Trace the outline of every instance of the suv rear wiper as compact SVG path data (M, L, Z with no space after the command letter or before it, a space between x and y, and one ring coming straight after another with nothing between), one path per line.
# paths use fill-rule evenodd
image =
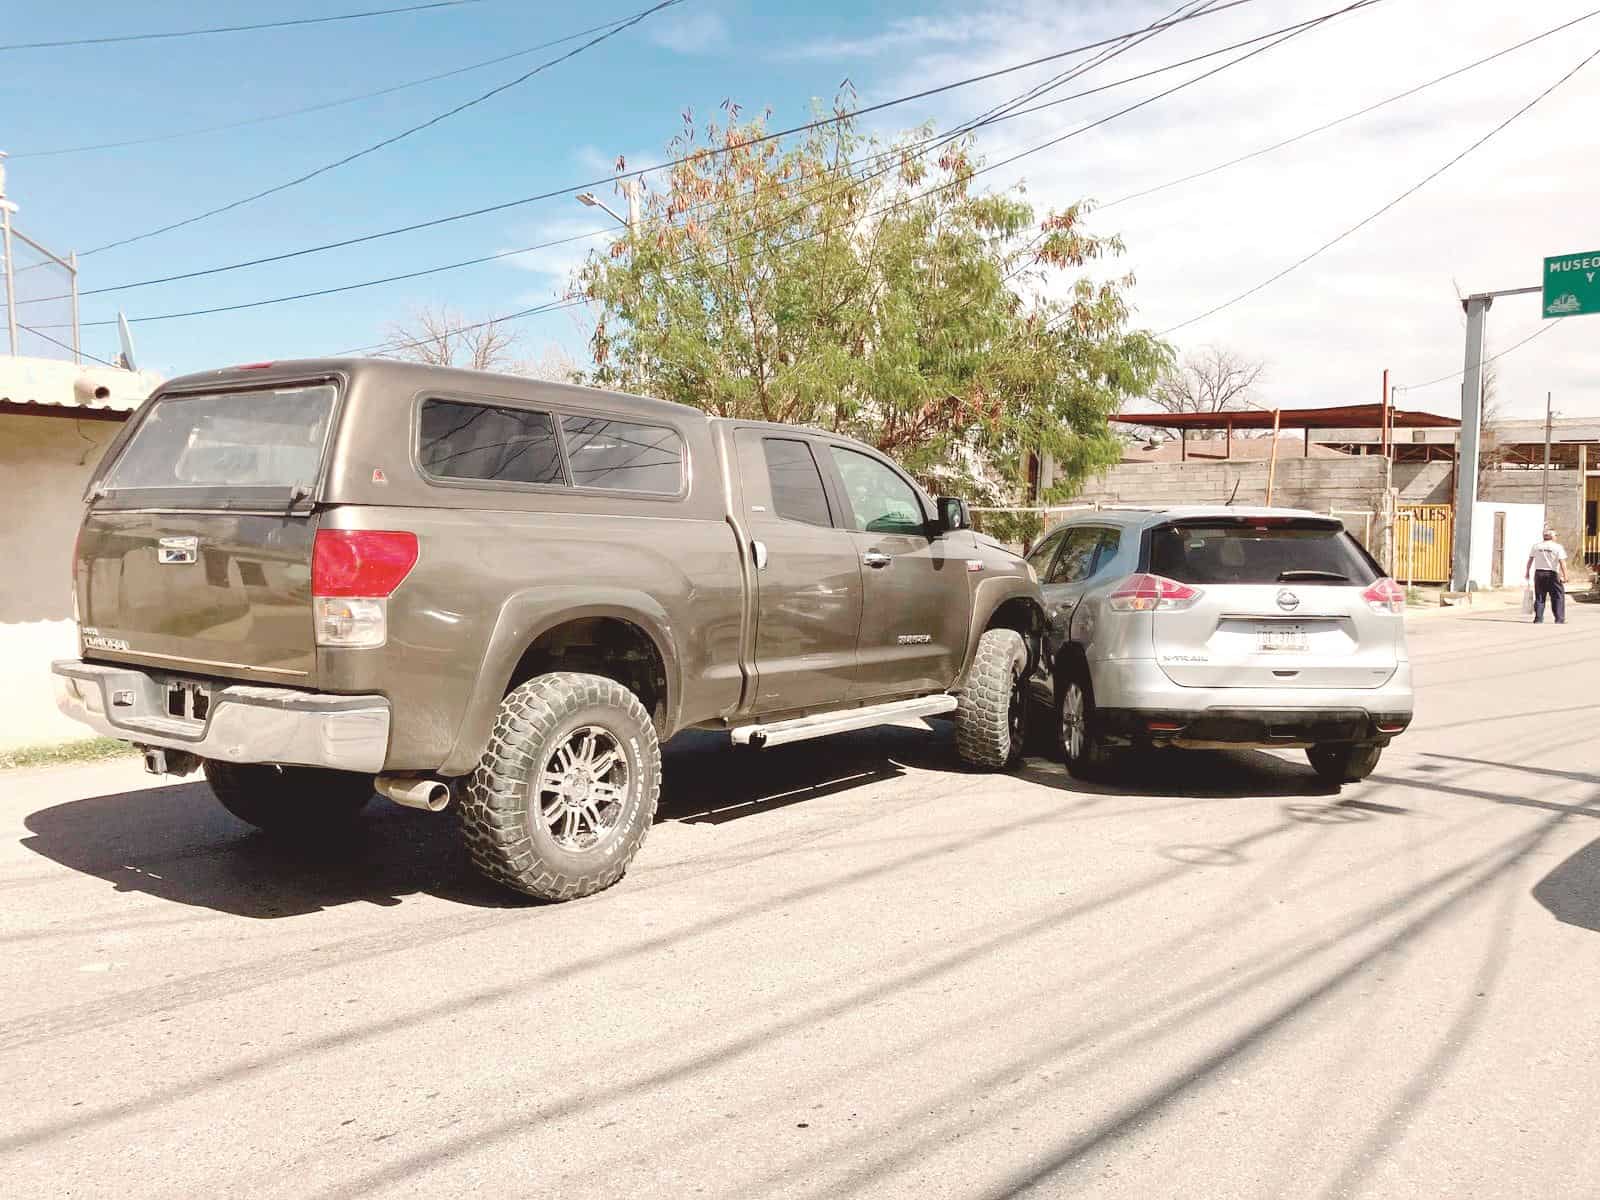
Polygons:
M1330 571L1311 569L1293 569L1281 571L1277 576L1278 582L1284 582L1298 580L1322 580L1334 582L1349 582L1349 577L1341 573Z

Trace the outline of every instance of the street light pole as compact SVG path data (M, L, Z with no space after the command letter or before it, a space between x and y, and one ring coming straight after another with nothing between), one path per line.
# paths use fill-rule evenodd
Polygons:
M576 199L585 206L598 208L615 220L632 234L637 233L639 221L638 179L627 179L618 182L627 200L628 215L625 219L597 197L592 191L578 194Z

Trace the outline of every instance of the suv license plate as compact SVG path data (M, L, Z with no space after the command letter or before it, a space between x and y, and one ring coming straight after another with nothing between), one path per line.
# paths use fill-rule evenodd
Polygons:
M1258 628L1258 649L1263 652L1303 652L1309 649L1305 627L1300 625L1272 625Z

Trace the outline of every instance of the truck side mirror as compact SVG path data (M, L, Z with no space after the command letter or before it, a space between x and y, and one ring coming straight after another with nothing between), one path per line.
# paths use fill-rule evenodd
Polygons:
M941 534L972 527L971 513L968 503L965 499L950 497L939 497L937 501L938 527Z

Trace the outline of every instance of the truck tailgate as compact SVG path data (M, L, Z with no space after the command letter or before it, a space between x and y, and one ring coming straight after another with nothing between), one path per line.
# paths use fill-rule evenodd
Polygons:
M93 511L80 533L76 566L85 656L92 659L143 662L206 675L304 685L314 682L316 662L311 606L311 558L316 524L314 517L252 514Z

